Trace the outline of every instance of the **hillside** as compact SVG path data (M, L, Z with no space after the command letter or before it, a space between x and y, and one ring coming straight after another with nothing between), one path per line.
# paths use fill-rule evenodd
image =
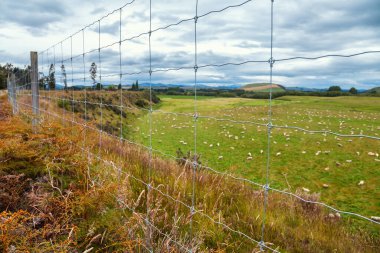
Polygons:
M99 132L90 127L84 131L83 125L62 124L62 119L53 116L61 110L55 103L44 100L42 104L49 108L49 115L43 115L43 123L35 134L27 120L28 108L22 107L21 117L14 117L4 95L0 100L0 193L0 229L2 233L0 240L0 251L29 252L142 252L146 232L152 233L148 243L156 252L183 252L178 246L168 238L173 238L186 248L191 248L198 252L246 252L259 251L258 246L248 238L260 238L262 215L263 191L230 178L200 170L196 175L197 189L192 239L189 236L190 209L181 203L192 203L189 194L192 189L192 174L186 165L155 156L152 163L151 191L148 195L146 185L149 163L149 152L145 149L103 135L100 150ZM293 198L287 198L272 191L269 196L266 237L266 244L272 246L281 252L378 252L378 237L372 237L365 231L352 229L356 219L344 220L318 206L313 206ZM298 192L302 197L309 200L318 201L320 196L314 193ZM155 225L153 229L146 228L146 206L150 206L149 222ZM80 123L82 108L74 115L66 115ZM249 237L238 236L234 230L241 231ZM229 230L214 221L229 225ZM82 93L78 92L75 97L79 99Z
M371 89L370 89L365 92L365 93L376 94L380 94L380 87L376 87Z
M278 84L274 84L270 85L269 83L251 83L253 84L248 84L241 87L241 89L245 90L245 91L264 92L269 92L270 90L270 88L272 88L272 92L282 92L286 90L283 86Z

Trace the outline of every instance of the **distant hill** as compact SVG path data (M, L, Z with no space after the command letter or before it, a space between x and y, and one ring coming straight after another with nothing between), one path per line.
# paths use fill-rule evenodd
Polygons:
M365 92L365 93L380 94L380 87L377 87L370 89Z
M286 90L284 86L278 84L260 83L251 83L253 84L248 84L241 87L241 89L245 90L246 91L265 92L269 92L270 90L270 88L272 88L272 92L282 92Z

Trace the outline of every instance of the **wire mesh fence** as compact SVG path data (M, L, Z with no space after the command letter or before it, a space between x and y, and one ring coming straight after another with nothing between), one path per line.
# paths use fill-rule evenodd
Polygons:
M135 1L127 3L38 54L39 63L32 63L32 68L21 78L8 81L8 94L15 113L20 112L42 125L52 120L61 122L67 129L67 133L80 139L80 143L73 143L90 159L97 160L105 164L120 177L127 178L144 189L145 208L136 208L118 195L114 196L121 206L144 221L144 239L141 243L147 251L154 252L158 248L156 237L164 238L179 251L195 252L200 250L198 230L200 222L206 220L227 232L229 237L242 242L243 251L251 250L281 252L282 248L266 235L273 225L268 223L278 207L271 205L271 194L280 195L284 199L295 199L306 205L319 206L348 218L353 217L378 226L380 222L359 212L343 210L290 189L281 189L272 179L271 167L274 159L281 154L273 152L273 136L282 133L286 138L288 133L314 135L319 139L328 137L380 141L378 134L346 133L338 129L313 129L288 122L273 122L273 72L277 63L293 61L316 61L323 58L351 58L363 55L380 53L376 50L346 54L332 54L317 56L299 56L275 59L274 51L274 31L275 1L269 1L270 51L266 59L244 60L236 62L199 63L198 28L208 16L221 15L232 9L242 9L256 1L249 0L203 13L198 12L198 0L193 5L194 15L162 26L154 27L154 11L151 0L144 30L133 34L127 33L128 14ZM206 69L240 67L252 64L264 64L268 66L269 96L265 111L257 112L259 116L252 118L226 112L218 115L200 110L200 102L197 93L200 89L199 73ZM209 123L219 124L222 135L238 140L247 136L264 136L265 140L255 147L260 154L262 176L255 179L233 171L218 168L218 160L227 158L233 147L219 154L218 159L208 157L207 147L220 146L223 138L211 140L211 144L203 140L210 132L206 129ZM239 186L248 187L252 198L252 208L256 209L257 219L239 221L240 208L229 207L224 210L200 191L204 189L203 180L208 177L232 181ZM170 79L173 73L181 75L193 75L193 82L190 91L193 96L192 109L183 111L164 110L156 106L157 100L152 76L157 75ZM193 41L192 59L187 59L179 66L160 66L154 56L161 49L154 46L156 41L162 39L159 33L165 30L175 30L187 25ZM173 138L161 128L159 133L160 118L171 122L170 127L181 134L180 145L188 149L188 153L174 153L173 148L163 149L155 146L164 137ZM118 157L110 157L110 153L118 146L123 151L128 145L146 154L144 170L137 173L125 164L126 158L121 151ZM156 224L155 213L161 200L177 207L179 213L174 214L170 225ZM180 165L183 169L174 173L179 178L183 177L186 187L178 191L176 181L165 179L159 159ZM128 61L133 55L128 47L130 43L136 43L146 53L145 58L132 64ZM130 121L133 114L146 115L145 129L134 130ZM111 22L117 29L117 40L111 42L107 34ZM238 134L228 129L230 125L243 130ZM226 218L220 214L228 210L235 213ZM144 89L140 89L134 79L144 83ZM205 205L206 201L210 205L218 206L216 210ZM179 227L179 233L173 233L173 227ZM138 138L130 136L133 131L137 132ZM248 157L243 159L251 160L253 156L250 151ZM143 93L143 99L139 98L138 92ZM230 157L232 166L235 157ZM33 98L38 102L32 104ZM225 201L233 203L234 199Z

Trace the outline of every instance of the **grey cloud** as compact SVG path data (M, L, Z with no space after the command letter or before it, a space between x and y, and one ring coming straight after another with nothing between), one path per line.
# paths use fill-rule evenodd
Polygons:
M116 35L119 34L120 26L119 21L117 21L110 24L101 24L100 30L102 34L103 33L112 35ZM92 31L98 33L99 29L98 27L94 27L93 26Z
M105 11L107 10L103 7L95 7L90 13L92 14L90 15L95 15L99 14L107 12Z
M64 16L68 15L68 8L63 4L59 1L50 1L46 0L32 1L20 1L4 0L2 3L2 8L0 19L4 24L9 23L13 23L25 28L31 31L37 31L37 32L41 29L45 29L54 23L56 23L63 20Z

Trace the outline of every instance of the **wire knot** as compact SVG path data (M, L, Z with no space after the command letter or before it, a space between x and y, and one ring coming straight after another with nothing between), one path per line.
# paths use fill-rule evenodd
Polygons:
M194 206L191 206L190 209L190 214L193 215L195 214L195 210Z
M148 33L149 35L150 38L152 34L152 33L151 29Z
M272 56L268 61L268 63L269 63L271 68L272 68L275 62L275 58L274 60Z
M197 23L198 22L198 18L200 17L196 16L194 18L194 22Z
M264 186L263 184L263 188L266 192L270 189L269 184L265 184Z
M197 72L199 67L196 65L194 67L195 72Z
M272 123L273 122L269 122L267 125L268 130L270 130L274 127Z
M264 241L260 241L259 244L260 251L264 251L265 243Z
M153 72L152 71L150 68L149 73L150 77L151 76Z
M197 120L199 116L199 114L196 112L193 116L195 121L196 120Z

